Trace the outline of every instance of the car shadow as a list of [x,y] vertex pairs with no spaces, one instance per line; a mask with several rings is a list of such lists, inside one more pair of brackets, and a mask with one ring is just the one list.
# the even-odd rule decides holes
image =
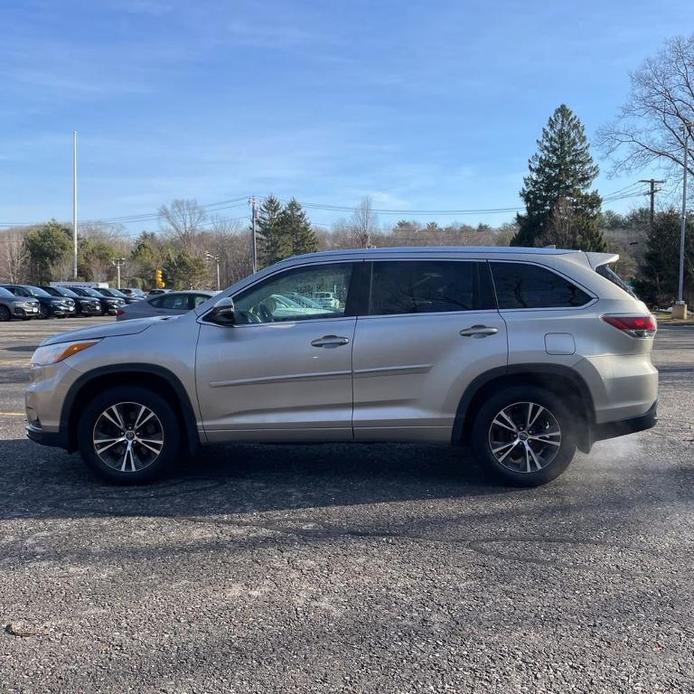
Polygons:
[[110,515],[171,516],[217,515],[391,502],[417,499],[498,495],[513,491],[489,480],[483,471],[463,449],[405,444],[228,445],[206,447],[200,454],[181,463],[171,476],[148,485],[120,486],[104,483],[83,465],[78,455],[42,447],[25,440],[10,440],[2,443],[0,449],[0,465],[3,471],[4,502],[0,506],[0,518],[75,517]]

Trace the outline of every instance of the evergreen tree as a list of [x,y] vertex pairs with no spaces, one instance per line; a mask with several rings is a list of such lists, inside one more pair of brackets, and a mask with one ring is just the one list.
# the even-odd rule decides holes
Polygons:
[[297,255],[314,252],[318,250],[318,241],[304,210],[296,199],[292,198],[283,210],[280,216],[280,224],[283,230],[289,237],[291,244],[291,255]]
[[271,194],[264,200],[259,209],[256,224],[258,237],[259,265],[263,267],[270,265],[292,255],[292,242],[283,222],[283,212],[281,202]]
[[45,224],[36,227],[27,232],[24,239],[24,245],[29,256],[30,274],[32,280],[37,284],[46,284],[54,279],[56,267],[68,257],[71,247],[71,228],[53,219]]
[[[642,300],[651,306],[662,307],[669,307],[677,298],[679,278],[679,255],[681,216],[675,209],[655,214],[653,228],[649,232],[646,244],[647,248],[643,262],[640,267],[638,279],[634,282],[637,293]],[[685,265],[685,298],[691,303],[694,299],[694,224],[689,220],[686,228]]]
[[526,213],[517,215],[518,232],[511,241],[513,246],[539,246],[553,243],[552,236],[561,236],[563,245],[588,251],[605,251],[606,245],[599,228],[599,219],[601,199],[597,192],[589,188],[598,174],[598,166],[593,162],[582,123],[567,106],[562,104],[554,112],[543,129],[538,145],[538,150],[529,161],[529,173],[524,179],[520,195],[525,203]]

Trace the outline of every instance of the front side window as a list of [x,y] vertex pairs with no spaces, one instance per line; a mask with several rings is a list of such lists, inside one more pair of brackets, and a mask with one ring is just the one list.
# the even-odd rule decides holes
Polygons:
[[453,261],[386,261],[373,263],[371,290],[369,313],[373,315],[382,315],[466,311],[482,308],[493,308],[480,303],[478,273],[480,264],[475,262]]
[[265,280],[234,297],[236,322],[240,324],[281,322],[339,317],[344,317],[352,271],[352,263],[335,263],[286,271]]
[[583,306],[592,299],[589,295],[572,283],[549,270],[536,265],[512,262],[492,262],[491,267],[500,309],[565,308]]

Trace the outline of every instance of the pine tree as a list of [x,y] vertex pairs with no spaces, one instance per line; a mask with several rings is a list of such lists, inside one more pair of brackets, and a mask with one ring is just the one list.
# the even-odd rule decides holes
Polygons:
[[[672,304],[677,298],[679,279],[679,257],[681,217],[677,210],[669,210],[655,214],[653,226],[648,235],[646,245],[647,249],[643,261],[639,269],[638,279],[634,282],[637,294],[643,301],[652,306],[666,307]],[[694,299],[694,225],[689,221],[686,228],[685,263],[685,298],[690,304]]]
[[583,125],[568,107],[562,104],[554,112],[543,129],[538,145],[538,150],[529,161],[529,173],[524,179],[520,195],[525,203],[526,213],[517,215],[518,231],[510,243],[515,246],[539,246],[554,243],[552,237],[561,237],[563,245],[588,251],[605,251],[606,245],[598,226],[601,202],[599,194],[590,188],[599,171],[591,156]]
[[285,227],[282,223],[282,205],[276,197],[269,195],[260,206],[257,221],[258,245],[260,265],[264,267],[272,264],[292,255],[292,248],[291,239],[287,233]]
[[292,198],[283,210],[281,214],[280,223],[284,231],[290,239],[291,245],[291,254],[296,255],[318,251],[318,241],[304,210],[295,198]]

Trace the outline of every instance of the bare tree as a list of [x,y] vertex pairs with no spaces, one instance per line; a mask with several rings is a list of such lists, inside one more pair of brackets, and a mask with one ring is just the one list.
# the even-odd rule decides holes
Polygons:
[[377,231],[377,217],[373,211],[371,200],[369,197],[365,197],[354,211],[349,225],[352,233],[354,243],[356,247],[365,248],[369,247],[373,236]]
[[195,199],[175,199],[169,206],[163,205],[159,210],[159,214],[164,223],[164,231],[178,244],[185,250],[194,253],[196,237],[202,229],[207,216],[205,210],[199,205]]
[[[251,239],[238,221],[221,218],[211,218],[210,229],[200,233],[198,240],[199,249],[217,258],[220,265],[220,279],[222,287],[228,286],[252,273],[252,258]],[[210,272],[215,273],[215,261],[210,261]],[[216,286],[216,278],[211,277],[210,286]]]
[[[694,120],[694,33],[688,37],[676,37],[668,41],[665,46],[655,57],[647,59],[637,71],[631,74],[631,95],[614,122],[602,128],[598,133],[598,145],[614,164],[614,172],[639,170],[652,164],[659,164],[662,168],[675,170],[677,176],[681,175],[683,164],[684,127]],[[687,169],[694,175],[694,160]]]
[[12,283],[21,282],[26,269],[26,264],[28,260],[28,254],[24,242],[24,230],[13,228],[1,233],[0,236],[0,280]]

